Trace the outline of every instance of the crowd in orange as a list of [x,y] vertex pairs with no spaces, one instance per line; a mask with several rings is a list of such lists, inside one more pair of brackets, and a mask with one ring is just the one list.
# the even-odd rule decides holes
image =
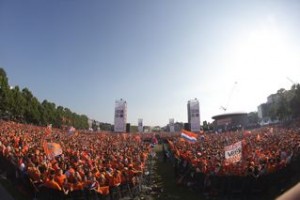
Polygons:
[[[95,133],[82,132],[70,134],[67,130],[53,129],[50,132],[48,128],[9,122],[0,121],[0,157],[10,161],[24,175],[30,179],[33,184],[60,191],[65,194],[86,189],[95,191],[101,195],[106,195],[118,186],[127,184],[136,186],[140,179],[140,175],[144,173],[146,161],[153,151],[151,143],[157,142],[153,134]],[[167,140],[170,148],[174,155],[186,165],[190,164],[198,173],[221,176],[246,176],[250,175],[257,177],[266,174],[271,174],[287,166],[294,157],[300,157],[300,135],[298,130],[278,127],[269,127],[248,131],[229,132],[218,134],[214,133],[198,135],[197,142],[189,142],[180,137],[179,134],[159,133],[160,138]],[[236,163],[228,163],[225,158],[224,147],[233,144],[242,140],[242,159]],[[57,156],[49,156],[49,149],[45,148],[45,144],[58,144],[62,151]]]
[[[58,129],[52,129],[51,134],[45,134],[48,132],[47,128],[2,121],[0,123],[0,155],[14,164],[22,173],[27,175],[35,185],[42,185],[48,188],[62,191],[66,194],[71,191],[81,190],[84,188],[92,189],[104,195],[108,194],[111,189],[122,184],[128,183],[134,185],[139,181],[139,177],[143,172],[147,158],[151,150],[150,144],[142,142],[140,135],[132,136],[125,134],[112,134],[100,133],[96,134],[90,133],[69,134],[65,131]],[[49,157],[42,146],[46,142],[50,142],[61,145],[62,150],[62,154],[53,158]]]
[[[252,175],[256,177],[266,174],[272,173],[283,168],[291,162],[292,158],[300,155],[300,135],[298,129],[291,129],[276,127],[265,127],[250,131],[242,131],[219,133],[205,134],[198,137],[198,141],[193,143],[186,141],[181,138],[170,138],[168,142],[171,150],[176,157],[185,161],[195,168],[197,172],[208,174],[213,174],[219,176],[245,176]],[[224,147],[235,143],[242,140],[242,157],[240,161],[236,163],[228,163],[225,158]]]

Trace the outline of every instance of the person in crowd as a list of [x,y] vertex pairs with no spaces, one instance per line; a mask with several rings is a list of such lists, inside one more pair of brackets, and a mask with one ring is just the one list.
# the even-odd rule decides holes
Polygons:
[[[101,133],[92,135],[84,132],[77,135],[71,135],[62,130],[53,128],[51,134],[45,134],[45,128],[36,126],[0,121],[0,157],[6,160],[13,165],[23,174],[27,175],[31,179],[32,183],[52,189],[62,191],[66,194],[72,191],[87,189],[94,189],[98,192],[104,194],[109,193],[109,187],[117,187],[121,184],[130,183],[134,182],[135,178],[143,173],[145,163],[150,151],[150,143],[144,143],[140,136],[136,137],[130,137],[125,134],[112,135],[105,133]],[[45,142],[51,142],[60,143],[62,150],[62,154],[54,157],[50,157],[45,150],[43,144]],[[5,169],[10,167],[3,166]]]
[[[2,168],[7,168],[11,165],[15,166],[23,175],[27,175],[35,183],[44,185],[49,188],[67,192],[74,190],[82,190],[86,188],[94,188],[97,192],[105,194],[109,193],[109,188],[128,184],[132,186],[138,184],[140,176],[144,173],[145,163],[152,152],[150,142],[144,142],[154,137],[150,134],[136,137],[125,134],[112,134],[104,133],[94,134],[82,133],[71,135],[62,130],[53,128],[51,134],[45,136],[45,127],[41,127],[11,122],[0,121],[0,154],[1,162],[8,159],[9,163],[4,163]],[[165,151],[169,153],[169,157],[179,162],[175,166],[176,177],[192,168],[197,169],[197,173],[202,173],[209,176],[249,176],[258,177],[273,173],[286,167],[292,162],[293,158],[300,155],[300,135],[296,129],[289,129],[278,127],[271,128],[261,128],[245,133],[241,131],[237,132],[227,132],[220,134],[205,134],[197,142],[191,143],[183,140],[177,135],[160,134],[160,139],[168,139],[168,147]],[[242,159],[236,163],[228,163],[225,158],[224,147],[234,143],[242,141]],[[60,143],[62,150],[62,154],[53,157],[49,156],[43,147],[43,142]],[[205,186],[209,187],[209,178]]]

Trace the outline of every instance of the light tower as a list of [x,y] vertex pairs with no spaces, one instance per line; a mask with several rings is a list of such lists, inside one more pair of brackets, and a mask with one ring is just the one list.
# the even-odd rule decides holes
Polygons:
[[197,98],[196,98],[192,100],[189,100],[187,106],[188,116],[188,120],[190,131],[195,132],[200,132],[200,117],[199,102]]
[[114,132],[126,132],[127,114],[127,102],[122,99],[115,101],[115,106],[114,123]]

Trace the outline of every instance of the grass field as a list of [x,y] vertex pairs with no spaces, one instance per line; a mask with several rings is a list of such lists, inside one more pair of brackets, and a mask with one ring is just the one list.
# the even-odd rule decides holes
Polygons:
[[162,192],[160,197],[159,200],[174,200],[178,199],[199,200],[204,199],[206,198],[202,195],[194,191],[190,191],[187,187],[183,186],[180,186],[176,185],[176,181],[175,179],[173,167],[171,163],[169,162],[163,162],[162,159],[162,145],[157,145],[155,149],[159,160],[157,162],[157,170],[158,176],[160,176],[161,183],[160,183],[164,191]]
[[[174,168],[170,162],[164,162],[163,159],[162,145],[157,145],[155,148],[158,157],[158,161],[156,162],[157,168],[157,174],[160,178],[161,182],[160,184],[164,191],[161,194],[159,200],[170,200],[183,199],[194,200],[209,199],[199,192],[193,191],[185,186],[181,186],[176,184]],[[295,176],[288,183],[284,183],[284,186],[279,187],[280,182],[271,183],[273,185],[269,187],[268,191],[264,191],[263,193],[258,196],[243,196],[243,193],[241,198],[246,199],[274,199],[283,193],[283,191],[286,191],[292,187],[299,182],[300,178],[300,174],[295,172]],[[214,197],[217,199],[232,199],[229,197],[222,197]],[[299,164],[295,165],[299,167]]]

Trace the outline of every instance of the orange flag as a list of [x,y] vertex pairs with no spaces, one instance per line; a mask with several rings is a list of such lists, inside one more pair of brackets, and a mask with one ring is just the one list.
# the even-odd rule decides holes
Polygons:
[[45,141],[44,140],[43,145],[44,151],[46,155],[47,155],[50,160],[51,160],[55,157],[62,154],[62,149],[60,145],[61,144],[55,143],[48,143]]
[[260,134],[258,134],[256,138],[257,141],[260,141],[261,139]]

